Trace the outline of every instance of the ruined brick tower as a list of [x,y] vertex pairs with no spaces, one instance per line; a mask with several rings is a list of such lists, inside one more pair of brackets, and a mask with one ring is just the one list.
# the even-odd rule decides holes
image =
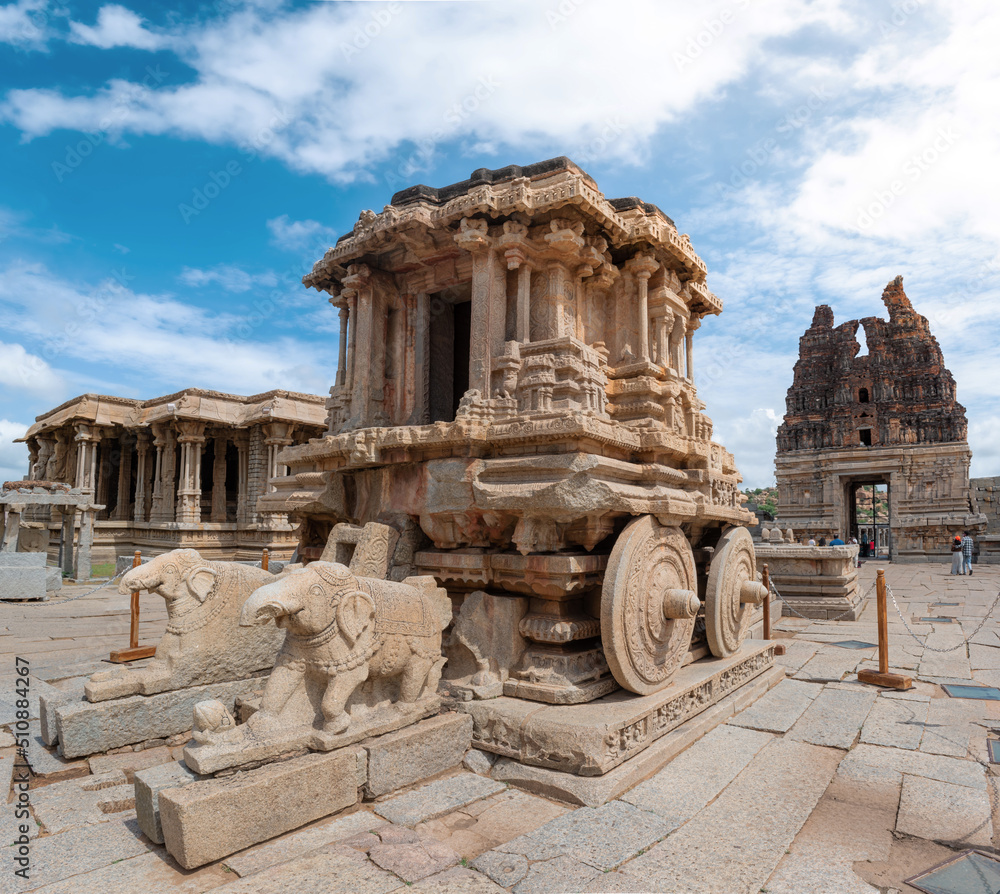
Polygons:
[[[811,325],[800,340],[800,355],[786,399],[786,414],[777,434],[776,470],[781,521],[801,531],[856,536],[855,491],[860,484],[887,484],[889,493],[888,545],[892,559],[915,561],[947,556],[950,536],[963,528],[978,528],[984,521],[976,509],[969,485],[970,450],[968,446],[965,408],[956,401],[956,385],[926,318],[915,311],[903,289],[901,275],[885,287],[882,298],[890,318],[868,317],[835,325],[830,306],[818,305]],[[869,353],[859,356],[861,346],[856,336],[862,325]]]

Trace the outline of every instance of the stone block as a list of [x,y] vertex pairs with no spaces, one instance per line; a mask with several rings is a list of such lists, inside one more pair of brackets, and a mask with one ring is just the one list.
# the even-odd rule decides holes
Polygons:
[[504,790],[504,784],[467,773],[457,776],[432,782],[413,791],[395,796],[375,805],[373,809],[391,822],[410,826],[437,817],[478,800],[494,795]]
[[132,787],[119,770],[97,776],[88,776],[55,783],[38,789],[31,794],[32,809],[36,820],[41,823],[48,834],[55,834],[76,826],[97,824],[130,817],[134,805]]
[[989,798],[986,791],[916,776],[904,775],[896,828],[898,832],[929,840],[954,843],[956,847],[992,847],[992,817]]
[[782,682],[752,706],[736,716],[730,723],[736,726],[771,732],[787,732],[822,690],[822,685],[789,679]]
[[47,562],[47,558],[45,553],[39,552],[0,552],[0,570],[7,568],[15,568],[24,569],[24,568],[45,569]]
[[69,758],[109,751],[114,748],[181,733],[191,728],[194,707],[198,702],[215,699],[224,703],[231,711],[237,697],[250,695],[262,685],[261,677],[247,680],[215,683],[145,696],[140,695],[94,703],[79,698],[55,705],[56,729],[61,755]]
[[368,755],[368,770],[365,791],[365,799],[373,799],[461,764],[472,739],[472,718],[464,714],[446,714],[424,720],[408,728],[376,738],[363,744]]
[[46,593],[58,592],[62,586],[62,571],[58,568],[46,568]]
[[133,782],[136,772],[145,769],[161,765],[173,763],[174,759],[170,749],[164,745],[137,751],[95,756],[87,760],[92,774],[98,775],[114,771],[119,771],[123,773],[129,783]]
[[141,770],[135,774],[133,783],[135,807],[140,828],[149,839],[159,844],[163,844],[163,837],[158,800],[159,792],[168,788],[176,788],[197,781],[200,777],[187,768],[182,760]]
[[311,754],[226,777],[201,780],[179,787],[164,789],[159,792],[160,817],[166,849],[185,869],[193,869],[351,806],[358,802],[358,779],[359,749],[348,748],[326,754]]
[[[30,600],[46,598],[46,571],[44,564],[40,567],[4,566],[0,564],[0,600]],[[18,555],[31,556],[40,555],[43,560],[44,554],[36,554],[27,553]]]

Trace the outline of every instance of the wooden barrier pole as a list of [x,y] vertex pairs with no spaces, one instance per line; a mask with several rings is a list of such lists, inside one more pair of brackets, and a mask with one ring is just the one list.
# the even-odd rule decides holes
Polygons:
[[768,564],[764,564],[762,570],[762,584],[766,590],[767,594],[763,602],[763,637],[766,641],[771,639],[771,629],[770,606],[771,600],[769,574]]
[[[139,647],[138,642],[140,606],[139,601],[140,590],[131,591],[130,612],[130,626],[129,649],[112,651],[108,659],[114,663],[123,663],[153,656],[156,650],[156,646]],[[141,566],[141,556],[140,551],[136,550],[133,557],[133,569]]]
[[896,689],[903,690],[912,688],[912,679],[906,676],[888,672],[888,636],[887,613],[887,591],[883,569],[878,569],[876,579],[879,671],[864,669],[858,671],[858,678],[860,682]]
[[269,552],[267,548],[264,548],[262,552],[261,567],[265,571],[269,570]]

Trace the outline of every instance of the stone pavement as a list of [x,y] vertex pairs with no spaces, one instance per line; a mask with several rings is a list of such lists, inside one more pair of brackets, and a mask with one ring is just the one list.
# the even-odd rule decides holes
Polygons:
[[[951,577],[944,565],[886,565],[886,577],[916,638],[910,635],[889,603],[890,668],[911,675],[916,685],[906,694],[858,684],[856,670],[875,665],[876,648],[852,650],[833,645],[839,640],[877,641],[874,597],[856,623],[783,618],[776,626],[789,651],[780,659],[789,678],[689,748],[655,775],[601,808],[576,808],[511,788],[486,777],[492,761],[472,751],[462,769],[310,825],[195,871],[185,871],[138,831],[129,783],[135,770],[177,758],[175,743],[87,760],[63,761],[34,742],[29,752],[39,776],[32,781],[32,878],[27,884],[14,877],[10,856],[0,860],[0,892],[124,894],[128,892],[379,894],[409,891],[418,894],[545,894],[549,892],[718,892],[722,894],[771,894],[913,892],[903,880],[969,847],[996,848],[999,797],[987,764],[985,739],[1000,722],[1000,702],[951,699],[939,685],[950,681],[1000,686],[1000,626],[992,617],[967,648],[935,653],[968,638],[1000,590],[1000,570],[978,565],[972,577]],[[106,590],[76,602],[62,601],[84,588],[68,587],[53,604],[0,606],[0,727],[14,722],[14,654],[31,658],[34,710],[39,692],[74,689],[128,636],[128,598]],[[142,640],[155,643],[166,619],[161,603],[142,598]],[[0,730],[0,770],[9,778],[14,756],[10,738]],[[3,846],[12,841],[12,804],[0,818]],[[872,586],[876,565],[869,561],[860,571],[863,588]],[[955,623],[914,621],[926,616],[957,618]]]

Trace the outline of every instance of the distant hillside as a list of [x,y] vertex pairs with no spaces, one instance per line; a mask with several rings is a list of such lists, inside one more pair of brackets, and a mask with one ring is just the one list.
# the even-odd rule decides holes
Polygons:
[[[749,502],[756,504],[762,511],[768,513],[773,519],[777,514],[778,509],[777,504],[778,491],[776,486],[764,488],[747,488],[743,492],[747,497]],[[759,517],[757,521],[764,521],[765,519]]]

